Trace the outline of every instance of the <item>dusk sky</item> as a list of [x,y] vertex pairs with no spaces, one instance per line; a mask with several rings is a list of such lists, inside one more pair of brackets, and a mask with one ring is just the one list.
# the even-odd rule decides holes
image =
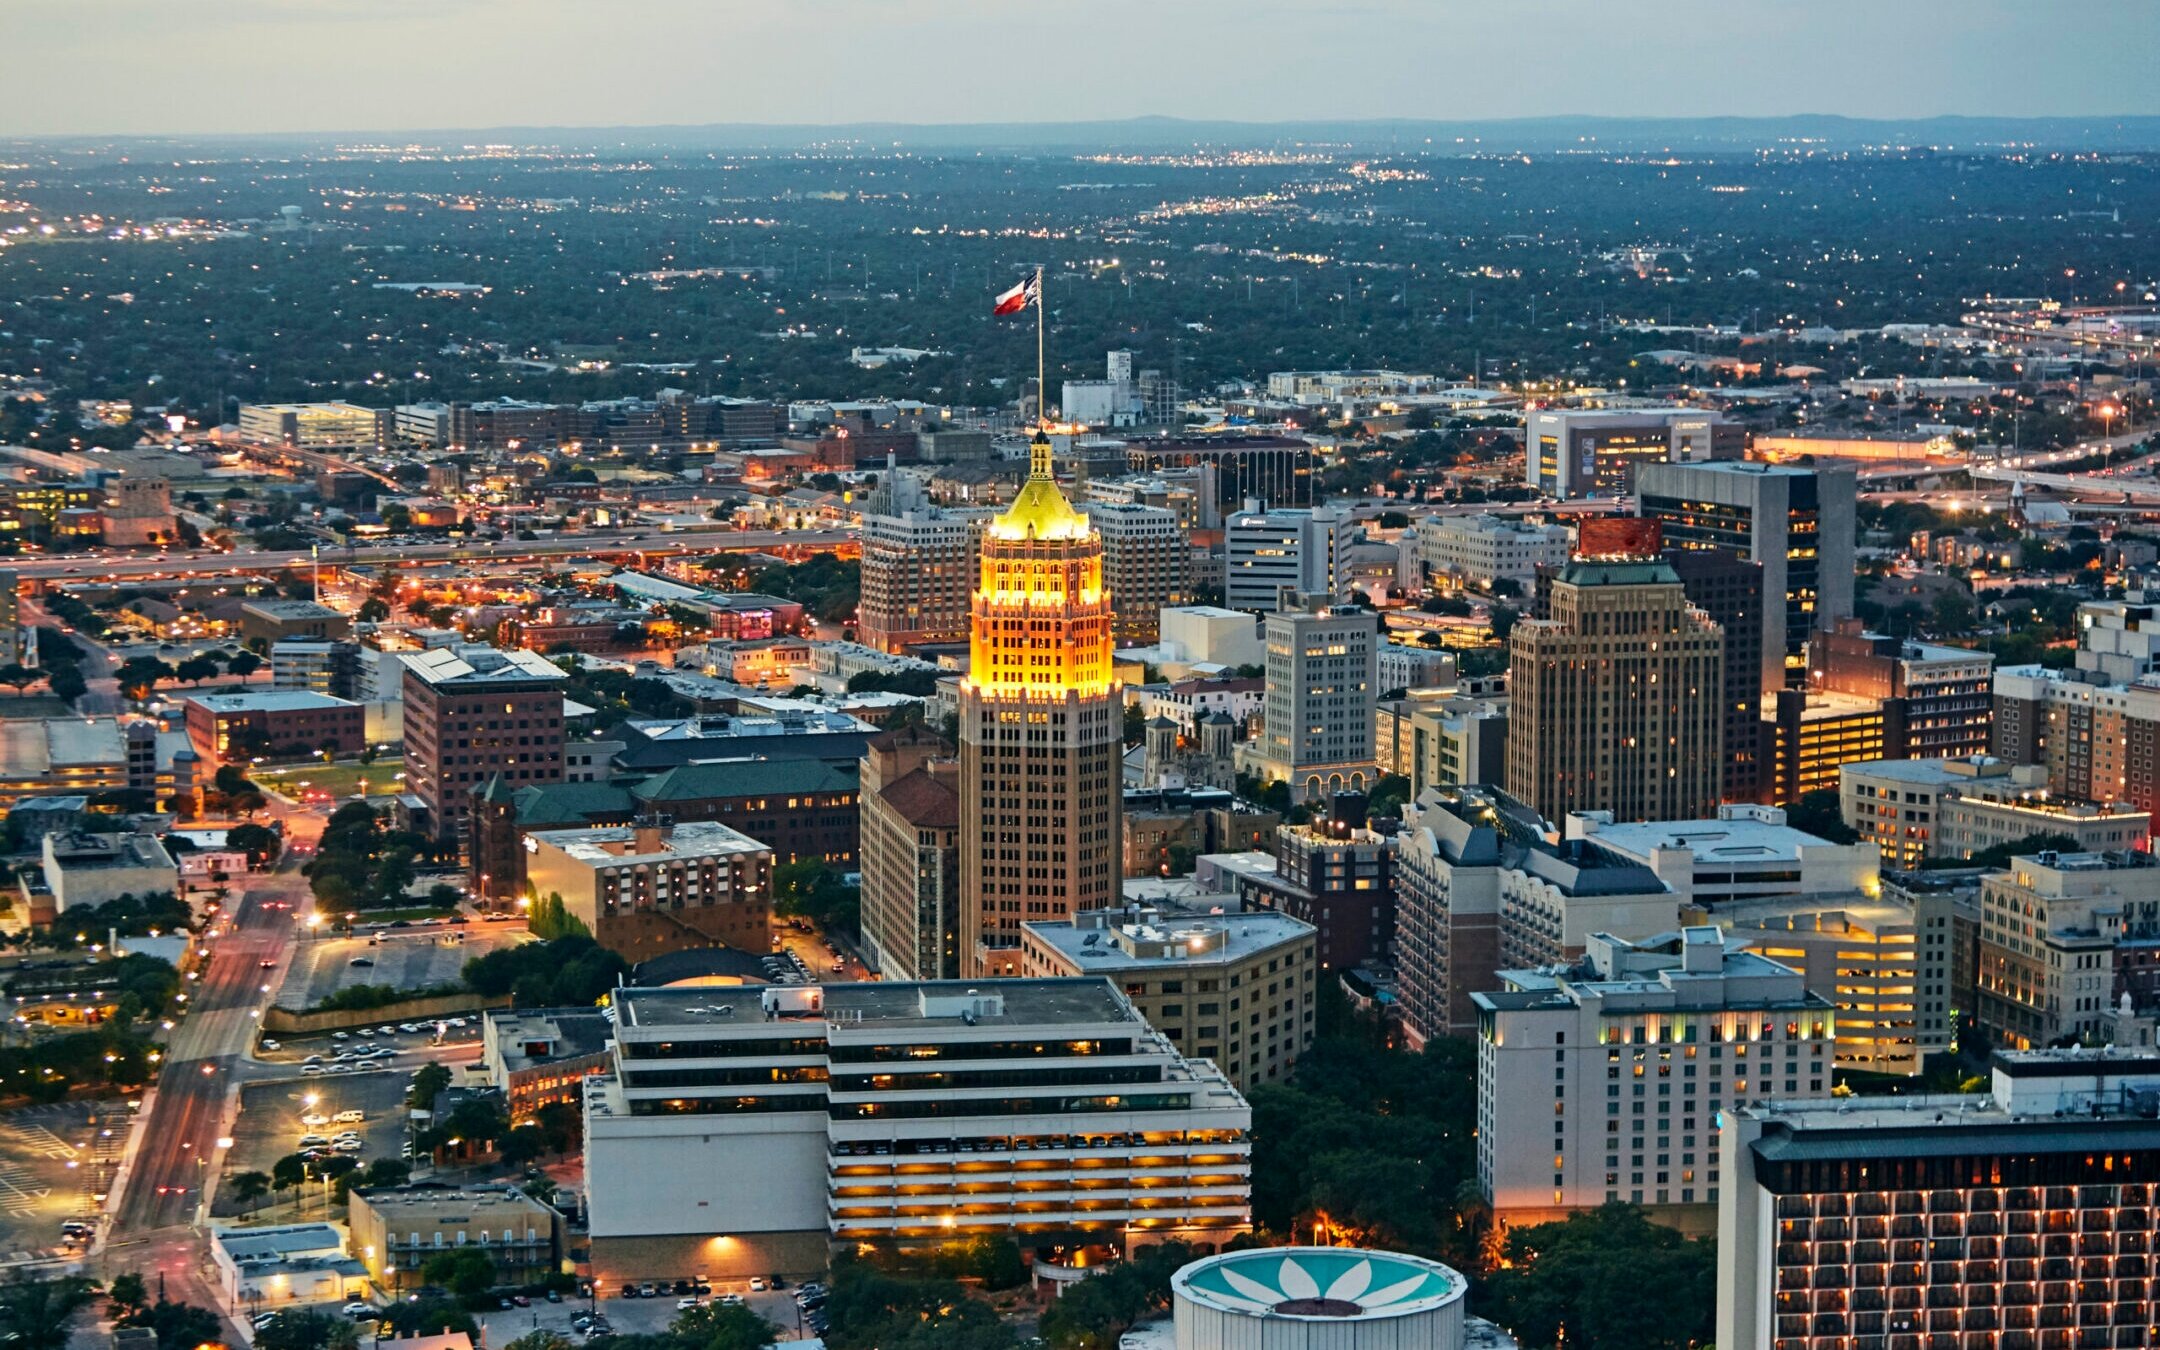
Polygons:
[[0,0],[0,48],[9,54],[0,94],[0,135],[407,130],[747,123],[1066,121],[1152,114],[1259,121],[1394,117],[1497,118],[1567,114],[1693,116],[1826,112],[1868,117],[2160,113],[2149,62],[2160,45],[2160,5],[2151,0],[1410,0],[701,0]]

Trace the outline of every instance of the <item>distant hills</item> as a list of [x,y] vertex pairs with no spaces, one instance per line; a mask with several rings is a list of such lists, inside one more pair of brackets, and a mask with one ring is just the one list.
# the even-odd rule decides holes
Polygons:
[[352,132],[333,136],[123,137],[43,138],[16,144],[159,144],[306,150],[359,142],[436,145],[511,144],[580,148],[727,150],[993,151],[1003,153],[1164,152],[1197,147],[1275,149],[1322,145],[1375,152],[1490,153],[1751,151],[1763,148],[1997,150],[2008,148],[2118,152],[2160,150],[2160,116],[2002,118],[1958,116],[1889,120],[1808,114],[1784,117],[1652,118],[1567,116],[1479,121],[1389,120],[1250,123],[1150,116],[1087,122],[920,124],[889,122],[825,125],[741,123],[611,128],[511,127],[436,131]]

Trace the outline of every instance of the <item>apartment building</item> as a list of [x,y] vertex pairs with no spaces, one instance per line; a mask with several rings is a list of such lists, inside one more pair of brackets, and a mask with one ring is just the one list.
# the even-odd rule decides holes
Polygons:
[[1151,643],[1158,637],[1160,609],[1184,605],[1192,598],[1193,558],[1191,543],[1175,512],[1167,508],[1130,503],[1093,502],[1087,506],[1088,519],[1102,538],[1104,579],[1114,609],[1116,641],[1122,646]]
[[2160,865],[2150,853],[2078,854],[2048,852],[2013,859],[2008,869],[1981,878],[1974,1013],[2000,1044],[2026,1049],[2102,1033],[2117,1004],[2117,948],[2160,938]]
[[762,953],[770,947],[772,853],[766,845],[717,822],[672,823],[648,814],[631,825],[536,831],[525,834],[525,883],[535,904],[560,902],[564,913],[580,922],[597,943],[635,963],[671,952],[719,945]]
[[861,599],[857,617],[857,636],[863,644],[887,652],[901,652],[912,646],[965,641],[968,634],[970,588],[974,577],[980,523],[970,516],[925,506],[890,514],[864,513],[861,525]]

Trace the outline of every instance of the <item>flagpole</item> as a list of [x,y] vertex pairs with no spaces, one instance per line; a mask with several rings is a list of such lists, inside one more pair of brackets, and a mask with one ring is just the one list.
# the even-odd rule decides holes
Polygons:
[[1038,318],[1038,421],[1040,425],[1047,425],[1046,347],[1044,309],[1044,300],[1042,292],[1044,267],[1038,264],[1035,302]]

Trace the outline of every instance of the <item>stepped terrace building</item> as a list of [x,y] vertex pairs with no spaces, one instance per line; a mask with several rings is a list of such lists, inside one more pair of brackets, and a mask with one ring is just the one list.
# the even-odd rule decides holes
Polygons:
[[587,1081],[585,1120],[592,1268],[604,1281],[668,1270],[718,1277],[824,1270],[832,1244],[929,1245],[979,1235],[1008,1235],[1034,1249],[1100,1246],[1122,1250],[1175,1237],[1211,1249],[1250,1229],[1250,1107],[1213,1064],[1183,1058],[1106,978],[907,983],[896,981],[740,989],[633,989],[618,991],[612,1073]]

